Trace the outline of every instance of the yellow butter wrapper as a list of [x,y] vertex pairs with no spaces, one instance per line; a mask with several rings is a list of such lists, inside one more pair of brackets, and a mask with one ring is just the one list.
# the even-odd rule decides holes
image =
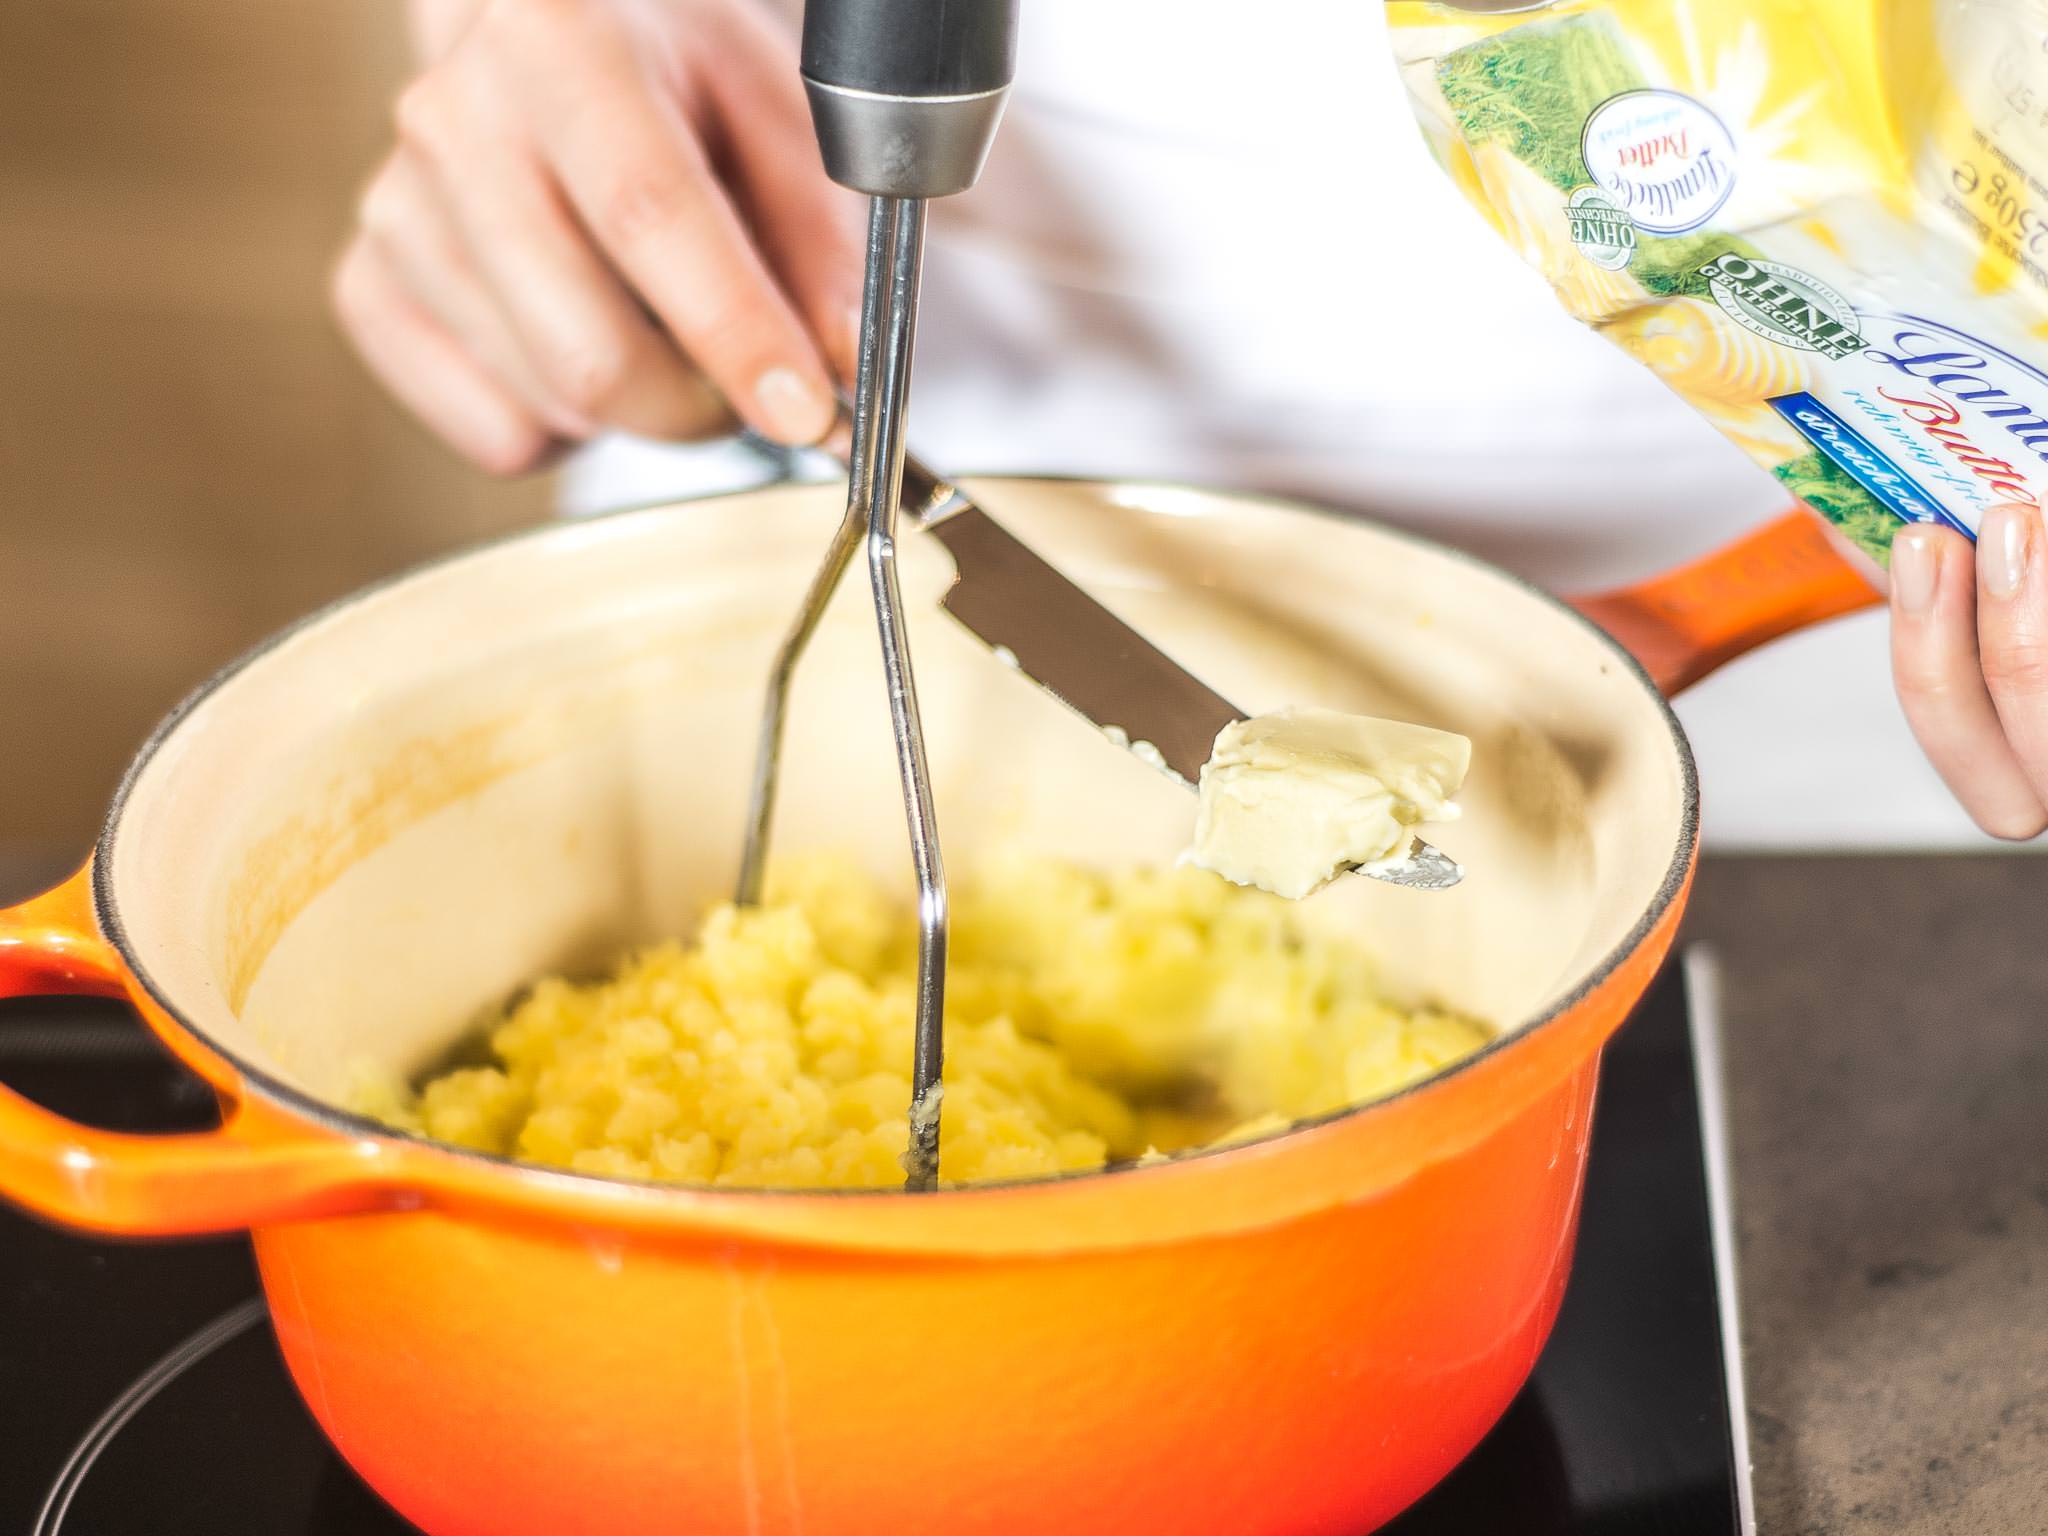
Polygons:
[[2048,0],[1567,0],[1507,7],[1497,0],[1388,0],[1391,35],[1416,112],[1439,163],[1575,315],[1641,360],[1758,463],[1882,562],[1898,526],[1942,522],[1973,537],[1987,507],[2048,497]]

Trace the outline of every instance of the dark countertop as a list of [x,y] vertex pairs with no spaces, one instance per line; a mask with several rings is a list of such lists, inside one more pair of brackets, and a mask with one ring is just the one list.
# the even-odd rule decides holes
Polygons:
[[[1760,1529],[1768,1536],[1877,1531],[1929,1536],[2040,1536],[2048,1531],[2048,858],[1717,858],[1703,869],[1688,938],[1710,943],[1721,957],[1747,1364]],[[62,867],[0,857],[0,901],[16,898]]]
[[1721,956],[1743,1317],[1760,1530],[1770,1536],[1876,1531],[1948,1536],[2037,1536],[2048,1531],[2048,860],[2028,856],[1720,859],[1704,867],[1688,933]]

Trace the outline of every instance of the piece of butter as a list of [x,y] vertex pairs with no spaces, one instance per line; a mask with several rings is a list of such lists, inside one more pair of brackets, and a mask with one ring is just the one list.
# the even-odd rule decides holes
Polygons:
[[1220,733],[1200,777],[1200,802],[1195,840],[1184,861],[1292,900],[1306,897],[1347,867],[1390,863],[1406,855],[1414,825],[1455,819],[1459,810],[1452,801],[1470,769],[1471,742],[1462,736],[1432,728],[1314,708],[1296,708],[1233,723]]

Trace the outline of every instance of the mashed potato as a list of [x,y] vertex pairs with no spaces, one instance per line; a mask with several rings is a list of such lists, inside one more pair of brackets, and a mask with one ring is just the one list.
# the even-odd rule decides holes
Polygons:
[[[1489,1037],[1481,1025],[1439,1010],[1396,1006],[1381,995],[1369,958],[1354,946],[1307,932],[1290,904],[1192,869],[1104,874],[1046,859],[990,862],[956,891],[948,981],[941,1177],[951,1183],[1086,1169],[1250,1135],[1391,1092],[1473,1051]],[[781,870],[760,910],[714,909],[694,944],[666,943],[632,956],[602,981],[542,980],[490,1025],[491,1065],[447,1071],[413,1092],[364,1092],[355,1107],[444,1142],[593,1173],[705,1184],[788,1187],[897,1185],[906,1144],[916,936],[911,914],[851,865],[813,858]]]

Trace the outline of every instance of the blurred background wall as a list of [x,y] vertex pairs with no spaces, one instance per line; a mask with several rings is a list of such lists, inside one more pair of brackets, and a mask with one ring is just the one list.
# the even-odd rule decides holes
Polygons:
[[388,104],[407,66],[400,0],[0,0],[0,858],[64,861],[86,848],[122,766],[158,717],[218,664],[313,605],[431,553],[546,516],[545,482],[495,483],[461,466],[386,402],[346,350],[325,310],[325,280],[359,188],[387,140]]

